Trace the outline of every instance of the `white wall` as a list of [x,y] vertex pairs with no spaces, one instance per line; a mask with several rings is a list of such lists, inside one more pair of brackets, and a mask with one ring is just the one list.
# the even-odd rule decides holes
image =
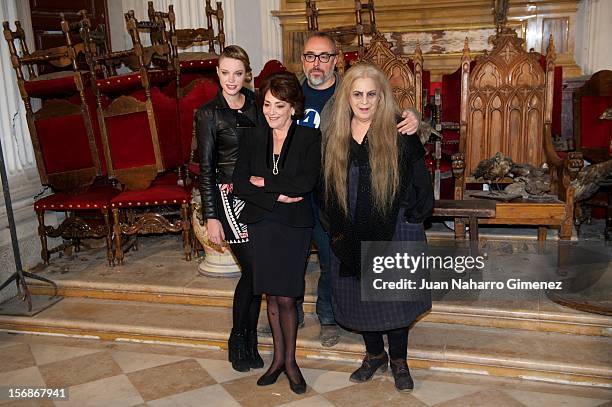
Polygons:
[[[282,44],[281,31],[278,19],[271,15],[271,11],[279,9],[280,0],[223,0],[222,5],[224,12],[224,28],[226,35],[226,45],[236,44],[242,46],[250,56],[252,68],[255,74],[259,73],[265,62],[271,59],[277,59],[282,60]],[[123,50],[132,47],[131,41],[125,27],[124,13],[133,9],[137,18],[142,19],[146,18],[147,2],[143,0],[108,0],[110,33],[113,50]],[[154,0],[154,7],[159,10],[167,10],[169,5],[173,3],[177,21],[177,28],[194,28],[207,26],[204,8],[205,4],[203,0]],[[194,47],[191,51],[207,51],[209,47],[205,45],[200,47]]]
[[577,20],[576,40],[575,59],[585,75],[590,75],[600,70],[608,69],[612,71],[612,47],[610,42],[612,38],[612,0],[582,0],[578,7]]

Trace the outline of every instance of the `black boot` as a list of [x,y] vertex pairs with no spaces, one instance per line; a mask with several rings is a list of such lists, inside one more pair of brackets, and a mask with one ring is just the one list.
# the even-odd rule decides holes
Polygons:
[[249,363],[249,367],[255,369],[259,369],[264,367],[264,362],[258,352],[258,343],[257,330],[251,330],[253,331],[248,331],[247,336],[247,351],[249,358],[248,357]]
[[387,371],[389,359],[387,353],[383,352],[382,354],[375,356],[367,353],[362,363],[361,367],[352,373],[349,379],[351,382],[360,383],[365,382],[370,380],[377,371],[382,372]]
[[246,331],[236,331],[233,328],[228,343],[228,359],[231,363],[234,370],[241,372],[246,372],[250,370],[250,366],[247,348],[247,342]]
[[402,358],[403,359],[397,359],[391,360],[390,364],[394,379],[396,389],[400,392],[408,392],[412,391],[414,387],[414,383],[409,370],[406,360]]

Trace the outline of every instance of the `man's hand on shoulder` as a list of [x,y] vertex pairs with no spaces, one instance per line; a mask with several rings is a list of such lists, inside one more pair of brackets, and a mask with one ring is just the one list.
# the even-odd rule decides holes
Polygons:
[[404,135],[410,135],[415,133],[418,129],[420,120],[417,115],[412,109],[407,109],[402,112],[402,116],[403,120],[398,123],[397,127],[399,132]]

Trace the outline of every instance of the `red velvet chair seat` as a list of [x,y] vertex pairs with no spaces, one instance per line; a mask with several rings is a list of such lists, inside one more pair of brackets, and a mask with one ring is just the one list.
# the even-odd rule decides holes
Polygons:
[[[137,90],[142,89],[141,74],[137,72],[127,74],[103,79],[99,79],[96,81],[100,92],[112,94],[127,93]],[[149,70],[149,78],[152,86],[162,86],[175,79],[176,75],[174,71],[156,70]]]
[[[172,171],[158,175],[158,177],[151,184],[155,186],[160,185],[179,185],[178,183],[179,179],[176,172]],[[187,187],[191,184],[189,184],[185,187]]]
[[111,200],[111,207],[115,208],[130,207],[152,206],[157,205],[175,205],[189,203],[191,199],[191,194],[189,190],[180,186],[165,184],[155,184],[145,190],[135,191],[124,191]]
[[179,63],[181,72],[200,71],[213,71],[214,73],[214,69],[218,64],[218,56],[213,58],[203,59],[197,59],[181,60]]
[[152,185],[177,185],[178,179],[177,174],[174,172],[167,172],[165,173],[159,174],[157,178],[152,182]]
[[[24,86],[26,91],[30,97],[39,98],[54,98],[71,95],[77,92],[73,71],[63,71],[42,75],[28,81],[25,81]],[[87,72],[82,75],[86,76]]]
[[218,58],[213,59],[203,60],[188,60],[180,62],[180,88],[187,88],[193,81],[204,78],[215,83],[217,80],[216,68],[218,65]]
[[34,205],[34,209],[38,212],[47,210],[60,211],[67,211],[100,209],[107,209],[110,207],[111,199],[119,194],[120,191],[109,186],[93,187],[89,190],[83,193],[77,194],[71,194],[64,192],[60,192],[37,200]]

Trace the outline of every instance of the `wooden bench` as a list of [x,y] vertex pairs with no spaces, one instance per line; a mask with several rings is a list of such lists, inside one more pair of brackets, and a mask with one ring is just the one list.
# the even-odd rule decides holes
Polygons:
[[467,218],[469,226],[470,241],[474,242],[478,242],[478,218],[492,218],[496,216],[496,202],[491,200],[479,200],[475,199],[463,200],[454,200],[446,199],[435,201],[433,215],[438,217]]

